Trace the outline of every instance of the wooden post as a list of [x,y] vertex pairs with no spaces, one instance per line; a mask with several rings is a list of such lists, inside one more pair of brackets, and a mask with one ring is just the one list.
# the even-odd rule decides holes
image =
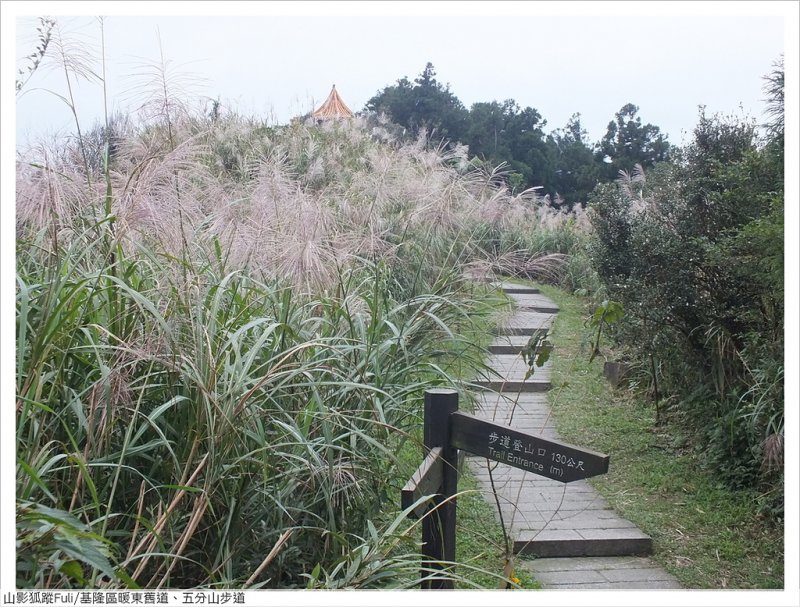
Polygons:
[[454,589],[452,579],[441,578],[427,579],[437,570],[447,570],[455,562],[456,530],[456,499],[458,476],[458,450],[450,445],[450,415],[458,410],[458,394],[455,390],[441,389],[432,389],[425,392],[424,403],[424,446],[430,450],[438,447],[442,449],[442,484],[439,492],[432,503],[432,510],[423,518],[422,525],[423,554],[426,558],[422,565],[423,589]]

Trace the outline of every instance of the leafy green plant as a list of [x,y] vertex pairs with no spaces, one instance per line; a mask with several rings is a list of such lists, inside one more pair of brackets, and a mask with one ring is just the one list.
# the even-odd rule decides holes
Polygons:
[[[317,203],[284,163],[256,155],[257,169],[236,175],[245,197],[208,209],[225,174],[214,174],[207,150],[191,143],[192,121],[178,117],[121,134],[112,172],[106,150],[103,168],[110,181],[104,200],[105,214],[83,202],[93,196],[72,173],[74,166],[54,167],[34,162],[20,164],[17,266],[17,488],[21,500],[58,510],[87,526],[82,541],[112,542],[121,548],[98,567],[94,561],[53,565],[45,549],[26,552],[18,570],[20,586],[96,585],[303,587],[316,564],[338,580],[338,560],[359,546],[382,511],[394,508],[396,454],[418,424],[422,392],[430,386],[459,384],[456,375],[466,365],[480,365],[481,350],[463,335],[472,332],[473,288],[461,274],[473,251],[471,229],[459,220],[459,210],[475,200],[459,175],[409,147],[392,182],[413,192],[407,180],[430,169],[436,176],[431,187],[397,208],[375,208],[374,219],[395,227],[382,237],[408,252],[404,259],[368,253],[346,205],[364,166],[352,165],[360,151],[337,168],[347,189],[326,192],[323,230],[308,232],[303,213],[315,212]],[[320,135],[336,151],[351,137],[356,149],[388,154],[356,126]],[[288,148],[307,135],[289,128],[265,144],[262,133],[249,135],[262,145]],[[236,233],[241,214],[267,226],[254,244]],[[371,573],[343,585],[379,585],[392,564],[380,558]],[[440,222],[429,223],[427,206],[434,195],[442,195]],[[378,554],[389,548],[390,538],[379,534]],[[30,535],[31,547],[48,545]]]
[[525,380],[529,379],[534,373],[536,367],[541,367],[547,363],[554,348],[553,344],[549,341],[547,333],[535,333],[521,351],[521,355],[528,368],[525,375]]
[[622,304],[618,302],[609,300],[604,300],[594,311],[584,324],[591,329],[596,329],[592,344],[592,351],[589,360],[590,364],[598,354],[601,354],[600,347],[601,336],[604,330],[607,332],[612,326],[621,321],[624,315],[624,310]]
[[62,579],[67,587],[86,587],[89,582],[89,571],[95,570],[100,572],[108,582],[117,582],[128,577],[116,572],[111,563],[112,543],[96,533],[90,527],[65,511],[30,502],[18,500],[16,505],[17,515],[17,540],[16,544],[18,583],[26,586],[27,580],[34,579],[37,586],[53,585],[62,586]]
[[[489,308],[484,290],[465,278],[465,270],[481,265],[558,281],[572,247],[585,240],[586,216],[545,204],[535,192],[511,193],[497,175],[469,165],[465,150],[444,148],[424,137],[405,142],[394,140],[390,127],[365,119],[318,126],[301,122],[274,128],[236,114],[196,115],[170,79],[165,56],[142,69],[143,90],[160,92],[127,120],[108,118],[89,131],[76,120],[82,136],[21,154],[17,167],[17,415],[18,581],[21,587],[246,587],[250,588],[383,587],[418,567],[419,555],[405,525],[394,522],[403,447],[415,444],[424,389],[447,385],[465,392],[465,370],[481,369]],[[80,77],[106,82],[106,60],[79,52],[73,61],[68,33],[54,29],[67,90]],[[464,587],[511,577],[481,571],[470,560],[460,572]],[[530,366],[544,363],[550,347],[546,340],[531,345]],[[61,96],[78,116],[70,91]]]
[[[558,304],[560,311],[552,330],[558,350],[552,361],[552,380],[560,389],[550,391],[551,410],[559,433],[565,440],[611,454],[612,464],[608,474],[589,480],[619,513],[653,538],[654,548],[652,558],[676,577],[686,589],[782,588],[784,584],[783,557],[784,551],[781,490],[749,487],[734,489],[724,481],[717,462],[711,460],[709,451],[722,452],[704,436],[702,450],[692,449],[693,428],[681,426],[672,418],[669,426],[654,426],[654,412],[643,392],[613,389],[603,377],[602,364],[597,358],[589,365],[582,328],[587,310],[593,307],[592,302],[546,285],[539,285],[542,292]],[[730,456],[749,449],[739,434],[742,423],[735,423],[726,428],[734,430],[732,450],[728,452],[727,472],[732,474],[741,461]],[[697,393],[697,399],[707,407],[713,402],[713,395]],[[609,343],[610,352],[616,352],[618,347]],[[718,426],[708,423],[709,430]]]

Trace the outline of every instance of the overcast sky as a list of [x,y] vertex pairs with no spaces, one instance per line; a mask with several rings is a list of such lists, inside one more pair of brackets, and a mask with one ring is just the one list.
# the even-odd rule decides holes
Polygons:
[[[547,123],[545,132],[564,126],[572,114],[579,111],[591,142],[599,141],[616,112],[628,102],[638,105],[641,121],[659,126],[678,145],[697,123],[698,105],[706,105],[709,112],[743,113],[760,121],[764,107],[763,76],[769,72],[787,43],[781,5],[766,3],[578,3],[376,3],[295,3],[283,8],[266,3],[224,3],[226,16],[201,16],[201,11],[220,12],[220,3],[137,3],[132,10],[180,16],[126,16],[116,3],[64,3],[45,5],[52,14],[71,14],[60,19],[65,37],[80,40],[83,47],[100,55],[100,26],[92,14],[100,10],[110,13],[105,20],[105,46],[110,109],[131,111],[139,101],[132,92],[146,89],[133,76],[145,63],[159,61],[159,39],[171,72],[192,78],[190,92],[197,97],[220,98],[224,108],[282,123],[321,104],[334,84],[353,111],[361,110],[370,97],[405,75],[413,79],[432,61],[438,77],[467,107],[476,102],[509,99],[538,110]],[[63,72],[45,70],[46,60],[16,101],[18,146],[44,133],[75,130],[67,105],[43,88],[63,95],[67,92]],[[24,3],[17,17],[16,60],[34,50],[36,19],[26,15],[40,15],[33,3]],[[102,117],[102,90],[98,85],[80,85],[76,102],[84,128]]]

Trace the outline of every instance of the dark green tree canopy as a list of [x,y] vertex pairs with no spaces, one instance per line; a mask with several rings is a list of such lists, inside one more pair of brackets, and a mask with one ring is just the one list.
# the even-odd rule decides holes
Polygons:
[[594,158],[593,151],[587,139],[587,132],[582,128],[580,113],[574,113],[563,129],[557,129],[548,136],[548,143],[553,155],[551,163],[554,168],[552,186],[557,195],[565,199],[568,204],[586,201],[589,194],[599,182],[600,176],[600,167]]
[[365,109],[376,112],[385,112],[398,124],[415,133],[422,128],[428,129],[434,137],[454,141],[463,139],[466,128],[468,112],[462,103],[450,90],[449,85],[444,85],[437,81],[433,65],[428,61],[423,72],[411,83],[407,77],[400,78],[395,85],[387,87],[380,91],[367,102]]
[[763,90],[767,94],[766,105],[767,103],[766,112],[770,119],[765,126],[769,137],[783,141],[784,125],[784,59],[782,54],[774,64],[772,71],[764,77],[764,83]]
[[636,163],[648,168],[669,157],[670,145],[657,126],[643,123],[637,115],[639,108],[629,103],[622,107],[609,124],[605,137],[594,146],[589,143],[578,113],[574,114],[565,126],[548,134],[544,132],[547,122],[534,107],[522,107],[514,100],[476,102],[468,110],[447,86],[437,80],[434,66],[429,62],[418,76],[412,81],[405,77],[380,91],[366,103],[366,111],[387,113],[395,123],[406,128],[408,137],[415,137],[420,128],[426,128],[434,139],[468,144],[471,155],[494,167],[504,164],[506,182],[514,191],[537,186],[554,201],[564,202],[568,205],[586,202],[589,194],[599,182],[617,180],[620,170],[632,171]]
[[637,116],[639,108],[628,102],[615,115],[615,120],[609,123],[606,134],[599,144],[595,158],[603,164],[602,176],[609,180],[615,179],[621,171],[631,171],[637,163],[645,168],[652,167],[655,163],[667,160],[669,156],[670,146],[658,127],[651,124],[642,124],[641,118]]
[[530,187],[534,185],[543,185],[548,182],[550,174],[546,141],[542,128],[546,124],[537,110],[530,107],[522,108],[511,98],[501,103],[497,101],[474,103],[470,111],[466,142],[471,152],[482,159],[494,164],[506,163],[512,172],[511,183],[517,187]]

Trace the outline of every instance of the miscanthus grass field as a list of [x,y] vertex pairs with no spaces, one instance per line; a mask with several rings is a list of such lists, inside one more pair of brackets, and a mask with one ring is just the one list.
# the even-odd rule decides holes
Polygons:
[[563,275],[568,265],[562,252],[579,234],[586,219],[549,208],[530,191],[513,197],[498,176],[472,166],[463,150],[450,151],[421,136],[413,143],[395,142],[389,125],[375,119],[269,128],[245,117],[194,115],[166,98],[160,113],[136,124],[118,117],[76,138],[30,149],[17,162],[17,581],[23,587],[403,587],[418,583],[419,524],[399,513],[398,452],[420,426],[423,391],[438,385],[464,390],[464,367],[480,368],[483,350],[465,336],[489,314],[481,288],[463,276],[511,265],[528,276],[545,279]]

